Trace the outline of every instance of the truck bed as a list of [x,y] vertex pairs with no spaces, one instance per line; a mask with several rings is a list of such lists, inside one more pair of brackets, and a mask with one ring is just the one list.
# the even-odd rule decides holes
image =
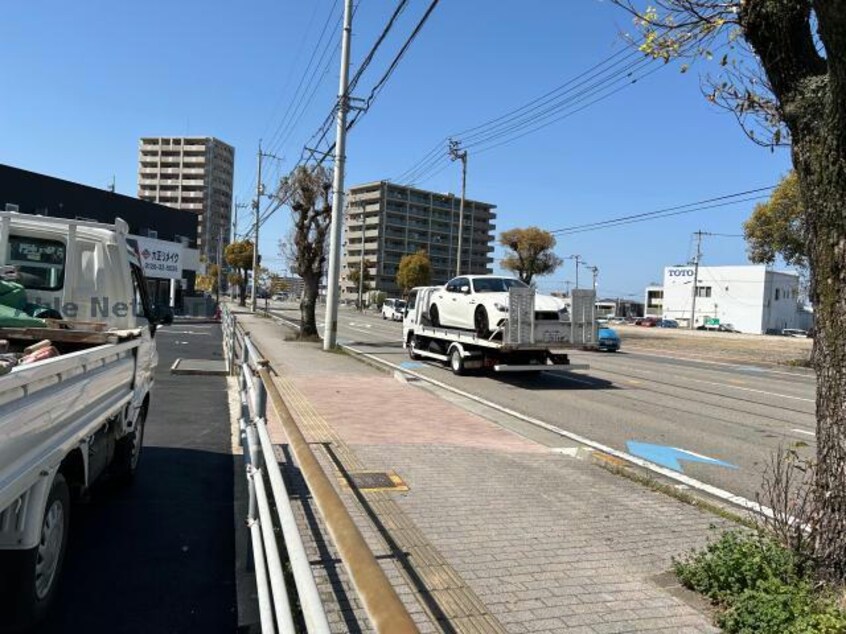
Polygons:
[[39,467],[60,462],[69,449],[105,420],[119,411],[131,398],[139,339],[133,339],[120,343],[99,345],[27,365],[18,366],[0,379],[0,496],[0,512],[27,491],[39,476]]

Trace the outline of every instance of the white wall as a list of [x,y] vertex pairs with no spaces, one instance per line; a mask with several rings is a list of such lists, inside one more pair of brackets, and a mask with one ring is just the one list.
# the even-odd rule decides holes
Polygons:
[[798,308],[799,284],[798,275],[771,271],[767,275],[767,283],[765,291],[765,307],[762,327],[764,332],[770,329],[780,331],[786,328],[807,328],[806,320]]
[[[740,266],[700,267],[697,285],[701,291],[696,300],[695,326],[701,325],[708,318],[717,318],[724,324],[729,323],[742,332],[753,333],[762,333],[769,329],[798,328],[801,320],[797,310],[798,278],[797,274],[768,271],[764,265],[746,265]],[[688,324],[691,314],[694,267],[690,266],[665,267],[664,280],[664,317]]]

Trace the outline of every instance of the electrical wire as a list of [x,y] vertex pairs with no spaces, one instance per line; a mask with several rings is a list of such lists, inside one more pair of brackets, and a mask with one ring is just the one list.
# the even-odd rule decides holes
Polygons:
[[724,201],[754,194],[760,194],[752,198],[760,198],[762,193],[770,191],[777,186],[775,185],[757,188],[731,194],[723,195],[685,204],[668,207],[652,211],[628,215],[610,219],[552,230],[550,232],[554,234],[562,234],[578,232],[584,229],[598,228],[602,228],[612,223],[617,223],[636,219],[656,217],[667,212],[672,212],[690,207],[698,206],[720,201]]
[[[503,145],[576,113],[634,83],[651,73],[636,74],[655,61],[629,49],[621,49],[611,55],[538,97],[497,117],[457,133],[446,138],[459,138],[465,143],[464,147],[476,147],[478,153]],[[443,140],[409,169],[391,180],[395,182],[414,183],[426,180],[443,170],[441,163],[446,161],[446,155],[438,152]],[[596,97],[579,108],[561,115],[563,111],[587,100]],[[622,87],[602,94],[619,82],[626,82]],[[497,144],[491,143],[500,139],[504,139]]]

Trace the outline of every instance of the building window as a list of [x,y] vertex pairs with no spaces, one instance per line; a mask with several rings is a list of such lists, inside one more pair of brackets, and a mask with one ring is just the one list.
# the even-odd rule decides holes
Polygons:
[[709,286],[700,286],[696,288],[696,296],[699,298],[710,298],[712,295],[712,288]]
[[775,291],[775,299],[777,302],[780,298],[780,289],[776,288]]

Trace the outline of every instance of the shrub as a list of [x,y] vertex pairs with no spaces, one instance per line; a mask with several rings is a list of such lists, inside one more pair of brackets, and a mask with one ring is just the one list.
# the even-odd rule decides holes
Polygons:
[[727,632],[741,634],[786,634],[793,631],[793,626],[800,620],[809,616],[811,605],[810,592],[806,584],[788,585],[776,579],[770,579],[746,590],[731,600],[729,608],[718,616],[716,623]]
[[676,574],[684,585],[705,595],[721,608],[716,620],[718,625],[730,634],[846,634],[846,613],[833,598],[813,588],[811,579],[805,574],[803,565],[794,554],[763,533],[731,531],[723,534],[717,541],[674,562]]
[[754,589],[760,582],[774,579],[788,584],[797,580],[795,561],[791,553],[763,535],[749,532],[729,531],[700,551],[693,551],[685,558],[674,561],[675,572],[684,585],[705,595],[715,602],[724,603],[750,589]]

